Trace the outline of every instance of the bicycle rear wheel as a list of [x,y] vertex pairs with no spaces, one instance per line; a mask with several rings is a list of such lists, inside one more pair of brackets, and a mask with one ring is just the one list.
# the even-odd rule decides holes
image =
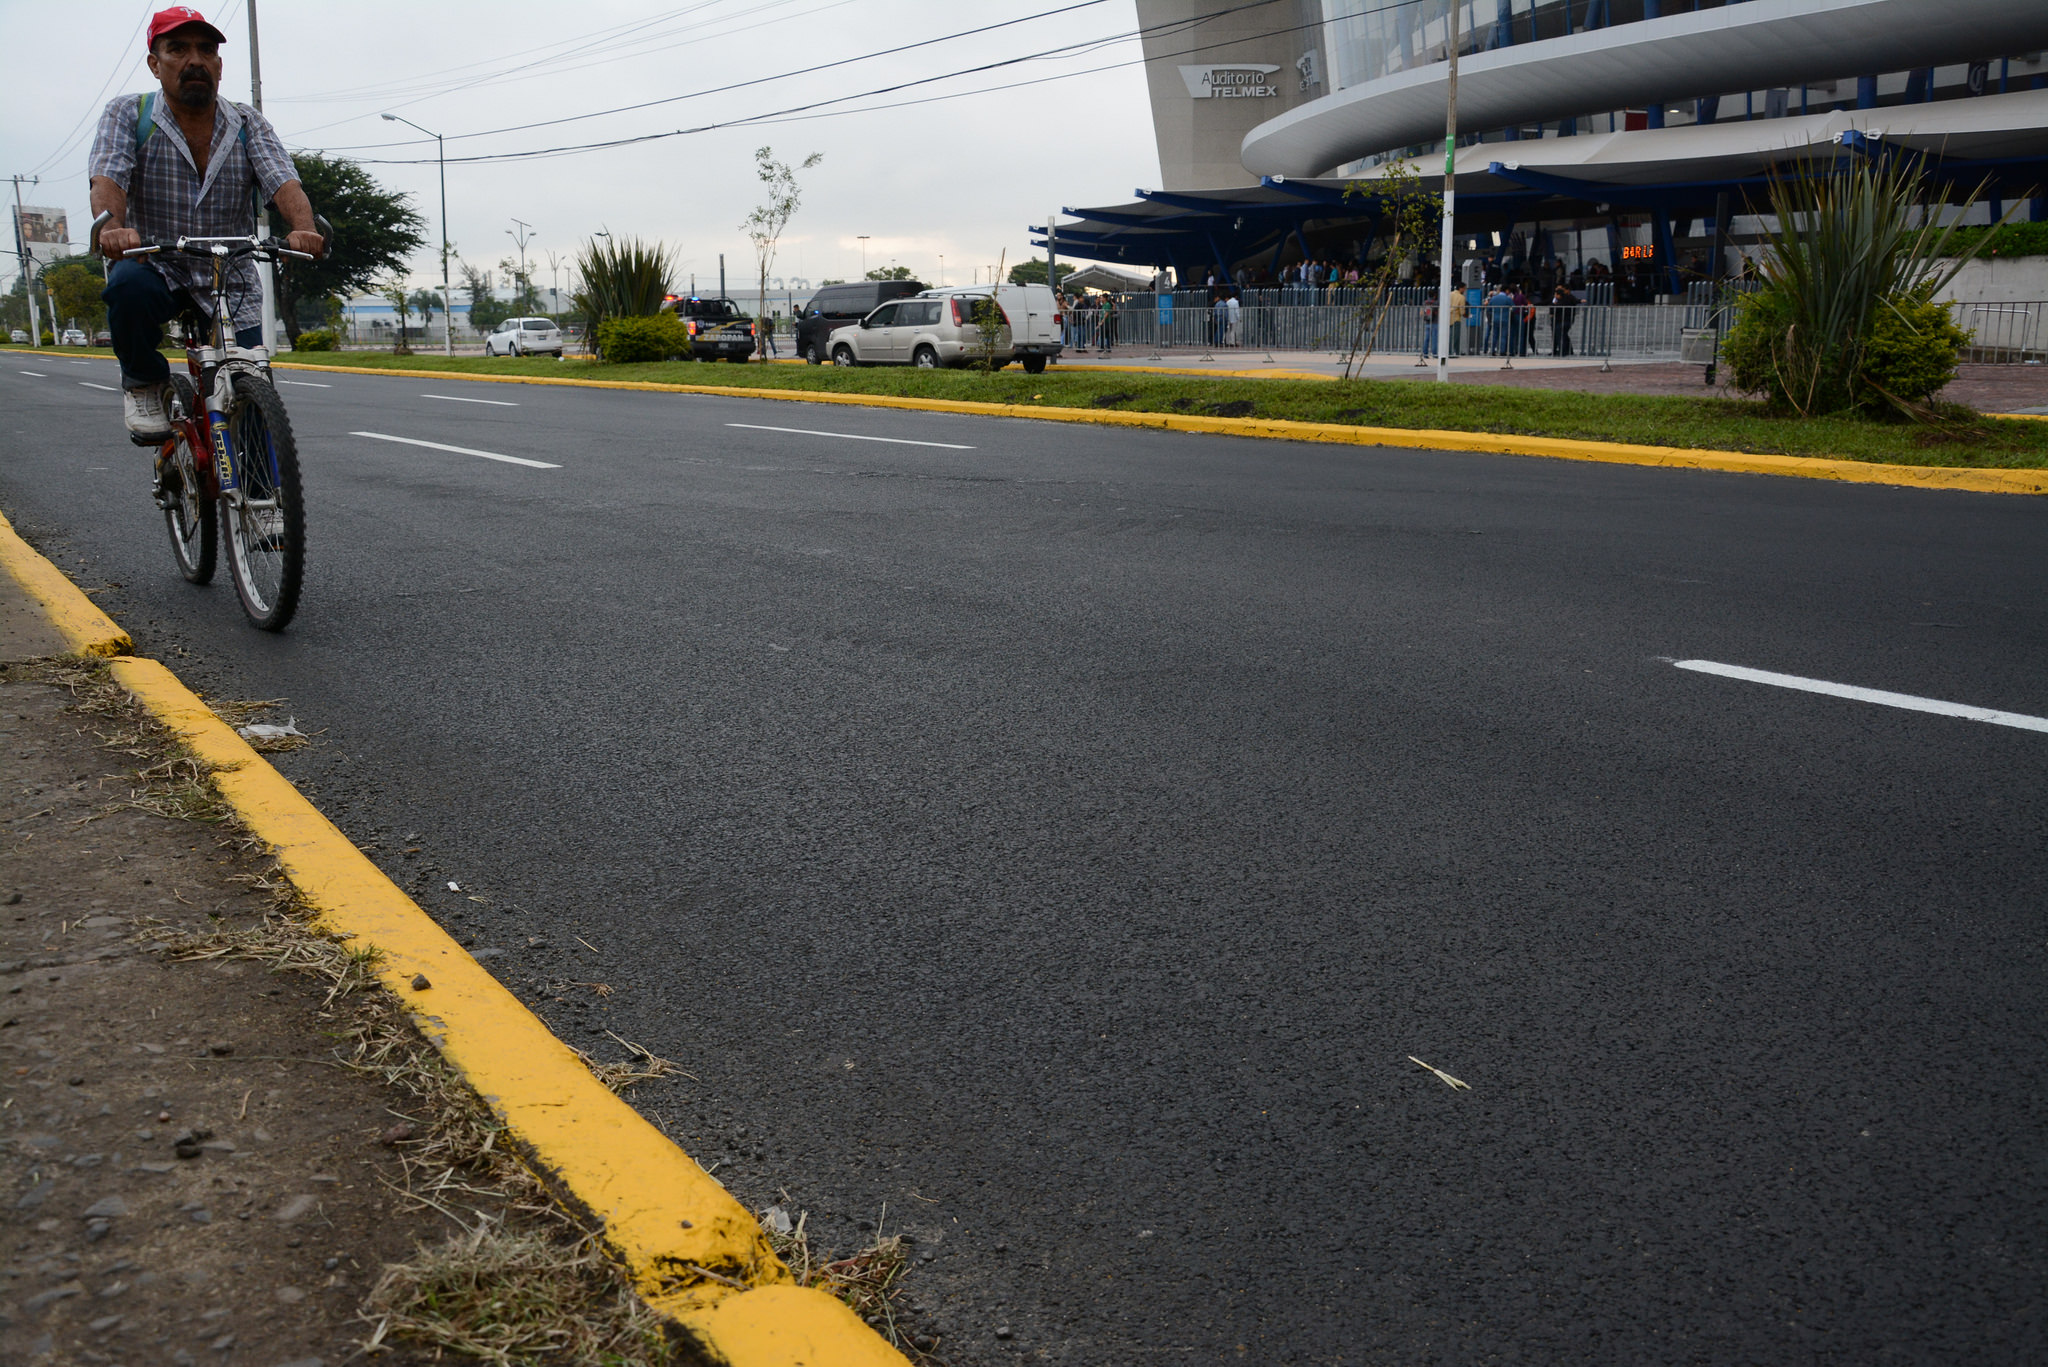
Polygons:
[[267,380],[247,373],[233,376],[234,402],[227,416],[229,444],[238,465],[239,488],[220,494],[220,516],[229,548],[229,562],[238,595],[249,621],[263,630],[281,631],[294,615],[300,594],[304,565],[305,522],[299,462],[288,416],[279,395]]
[[[163,512],[174,557],[184,578],[195,584],[209,584],[215,572],[217,551],[217,520],[215,500],[209,496],[208,482],[198,468],[184,423],[173,426],[173,435],[160,454],[158,468],[160,486],[157,499]],[[186,418],[198,411],[196,393],[188,377],[173,375],[172,381]]]

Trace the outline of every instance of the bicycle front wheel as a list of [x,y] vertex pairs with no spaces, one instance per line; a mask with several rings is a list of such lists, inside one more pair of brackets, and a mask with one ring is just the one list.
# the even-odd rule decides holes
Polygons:
[[[184,578],[193,584],[210,583],[216,567],[216,505],[188,439],[189,428],[180,421],[159,457],[157,502],[162,509],[174,557]],[[198,411],[196,394],[190,380],[183,376],[172,376],[186,417]]]
[[235,398],[227,419],[229,442],[238,466],[238,488],[221,492],[219,511],[235,587],[247,617],[258,628],[279,632],[289,623],[298,605],[304,567],[305,520],[299,463],[289,419],[279,395],[267,380],[246,373],[233,376]]

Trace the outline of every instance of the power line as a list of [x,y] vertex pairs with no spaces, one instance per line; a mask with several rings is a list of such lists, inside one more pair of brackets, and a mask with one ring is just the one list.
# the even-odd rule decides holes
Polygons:
[[[837,60],[726,85],[599,111],[466,134],[450,135],[448,140],[472,139],[563,124],[710,96],[829,70],[986,33],[1099,5],[1107,0],[1082,0],[1076,3],[1022,17]],[[370,150],[418,144],[422,140],[410,139],[403,141],[326,149],[335,151]],[[1058,53],[1084,44],[1071,44],[1048,52]]]
[[[1105,45],[1162,30],[1183,30],[1208,19],[1261,5],[1267,0],[1253,0],[1219,11],[1099,39],[1067,44],[1035,53],[750,116],[657,133],[516,152],[479,154],[447,160],[469,164],[521,161],[603,150],[734,127],[797,121],[796,116],[855,100],[869,98]],[[1319,20],[1248,35],[1240,35],[1158,56],[1163,60],[1212,50],[1230,44],[1293,33],[1321,26]],[[427,165],[436,159],[356,159],[364,165]],[[926,103],[987,93],[1015,87],[1008,85],[957,92],[930,100],[904,103]],[[1068,75],[1079,75],[1142,64],[1144,57]],[[1374,12],[1400,8],[1423,0],[1396,0]],[[839,113],[870,112],[860,108]],[[901,107],[887,104],[873,109]],[[1060,75],[1043,80],[1065,79]],[[1016,84],[1039,84],[1041,80]]]

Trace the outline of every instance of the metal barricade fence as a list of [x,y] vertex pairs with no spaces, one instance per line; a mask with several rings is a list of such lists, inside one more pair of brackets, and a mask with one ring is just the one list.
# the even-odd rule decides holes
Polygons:
[[1972,334],[1972,340],[1964,350],[1965,361],[1996,364],[2041,364],[2048,359],[2048,301],[2012,301],[1992,303],[1952,302],[1948,305],[1956,324]]
[[[1109,296],[1104,307],[1066,310],[1064,338],[1069,352],[1136,349],[1146,353],[1231,350],[1343,353],[1352,348],[1362,326],[1372,330],[1372,354],[1379,358],[1434,355],[1433,290],[1415,285],[1391,288],[1374,317],[1368,291],[1301,287],[1242,291],[1233,307],[1199,291]],[[1610,287],[1589,287],[1579,304],[1561,307],[1542,302],[1520,309],[1511,304],[1480,304],[1454,330],[1453,355],[1562,356],[1641,359],[1678,359],[1687,332],[1733,325],[1735,299],[1758,288],[1752,281],[1698,284],[1670,304],[1612,304]],[[1950,304],[1957,323],[1974,334],[1964,360],[1981,363],[2040,363],[2048,359],[2048,301]]]

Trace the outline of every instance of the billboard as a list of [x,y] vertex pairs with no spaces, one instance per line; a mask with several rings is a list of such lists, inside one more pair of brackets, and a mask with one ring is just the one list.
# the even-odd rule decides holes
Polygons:
[[32,206],[22,206],[18,208],[18,228],[23,241],[33,244],[69,243],[67,212],[61,208]]

